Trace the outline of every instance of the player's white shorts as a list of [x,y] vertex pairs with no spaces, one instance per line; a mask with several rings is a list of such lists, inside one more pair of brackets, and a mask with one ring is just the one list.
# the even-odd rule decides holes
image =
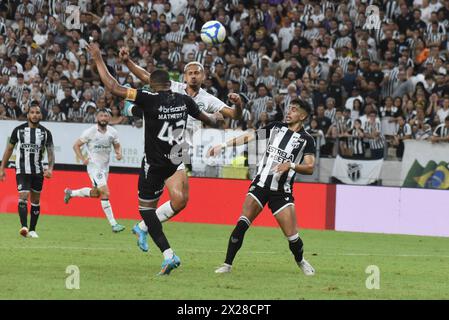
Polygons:
[[99,169],[97,168],[88,168],[88,174],[92,182],[92,185],[97,188],[102,187],[107,185],[108,175],[108,171]]

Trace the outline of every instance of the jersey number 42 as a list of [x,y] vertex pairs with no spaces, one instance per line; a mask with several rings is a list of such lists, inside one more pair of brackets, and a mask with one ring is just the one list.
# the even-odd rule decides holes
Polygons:
[[176,121],[175,125],[170,125],[170,123],[168,122],[164,122],[164,124],[159,132],[158,137],[161,141],[164,141],[172,145],[175,143],[177,144],[181,144],[183,142],[184,138],[184,132],[186,124],[186,120],[181,120],[177,122]]

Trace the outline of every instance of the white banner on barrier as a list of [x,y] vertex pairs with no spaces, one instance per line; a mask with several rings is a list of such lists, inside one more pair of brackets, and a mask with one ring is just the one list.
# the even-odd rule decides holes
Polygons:
[[337,156],[336,161],[335,159],[332,175],[334,177],[346,184],[361,185],[368,185],[373,183],[379,179],[383,163],[383,159],[377,160],[365,160],[347,159]]
[[[66,123],[47,122],[41,122],[42,125],[51,131],[54,141],[56,164],[80,165],[82,163],[77,159],[73,149],[73,144],[79,137],[84,130],[92,126],[92,124]],[[122,167],[133,167],[137,168],[141,166],[143,151],[143,129],[136,128],[131,126],[120,125],[114,126],[117,130],[122,148],[123,158],[121,161],[117,161],[111,153],[111,166]],[[17,121],[0,121],[0,152],[4,151],[10,136],[14,128],[22,123]],[[13,160],[15,156],[13,154]]]
[[[226,148],[220,156],[212,158],[206,158],[206,153],[210,147],[220,144],[242,134],[243,130],[231,130],[203,129],[195,132],[193,139],[194,147],[192,151],[192,165],[195,170],[203,170],[208,165],[230,165],[235,158],[242,155],[248,147],[244,146]],[[56,164],[80,165],[82,163],[76,158],[73,148],[73,144],[79,137],[84,130],[92,126],[91,124],[67,123],[49,122],[40,123],[52,132],[55,148]],[[113,127],[117,129],[122,148],[123,158],[121,161],[117,161],[111,152],[111,166],[116,167],[123,167],[140,168],[144,150],[143,139],[143,128],[138,128],[127,125],[117,125]],[[22,123],[17,121],[0,121],[0,152],[4,151],[10,136],[14,128]],[[14,155],[11,160],[15,160]],[[260,151],[265,150],[261,147]]]

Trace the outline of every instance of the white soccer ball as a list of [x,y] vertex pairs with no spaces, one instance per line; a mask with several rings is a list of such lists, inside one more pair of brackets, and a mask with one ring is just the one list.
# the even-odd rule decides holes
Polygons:
[[202,41],[208,44],[216,44],[220,43],[224,41],[226,37],[226,31],[225,27],[218,21],[214,20],[213,21],[209,21],[204,24],[201,29],[201,37]]

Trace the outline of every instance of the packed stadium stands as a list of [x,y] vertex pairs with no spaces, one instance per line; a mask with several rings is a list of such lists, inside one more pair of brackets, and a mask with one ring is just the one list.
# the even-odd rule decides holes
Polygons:
[[[112,123],[139,125],[137,120],[120,115],[124,104],[104,89],[92,66],[85,47],[90,40],[99,42],[108,65],[120,83],[137,88],[143,86],[118,57],[118,48],[127,45],[133,59],[149,71],[159,68],[169,69],[172,79],[182,81],[183,66],[190,61],[199,61],[205,66],[206,74],[204,89],[227,102],[227,92],[239,92],[246,101],[242,120],[226,120],[223,128],[258,128],[272,121],[282,120],[289,101],[298,96],[310,103],[315,111],[307,128],[320,140],[321,156],[333,157],[338,153],[344,156],[380,158],[388,155],[399,158],[403,157],[403,139],[430,140],[435,135],[431,142],[447,142],[449,134],[449,61],[447,36],[449,28],[449,0],[382,1],[378,0],[322,1],[275,0],[257,1],[171,0],[142,1],[132,0],[84,1],[24,0],[19,1],[1,1],[0,10],[0,119],[24,120],[27,109],[32,103],[39,103],[48,121],[93,123],[95,109],[109,107],[113,112]],[[223,44],[216,46],[206,45],[200,41],[199,31],[203,23],[215,19],[226,25],[228,37]],[[69,28],[70,5],[80,6],[80,26]],[[379,23],[370,26],[366,12],[372,4],[379,8]]]

